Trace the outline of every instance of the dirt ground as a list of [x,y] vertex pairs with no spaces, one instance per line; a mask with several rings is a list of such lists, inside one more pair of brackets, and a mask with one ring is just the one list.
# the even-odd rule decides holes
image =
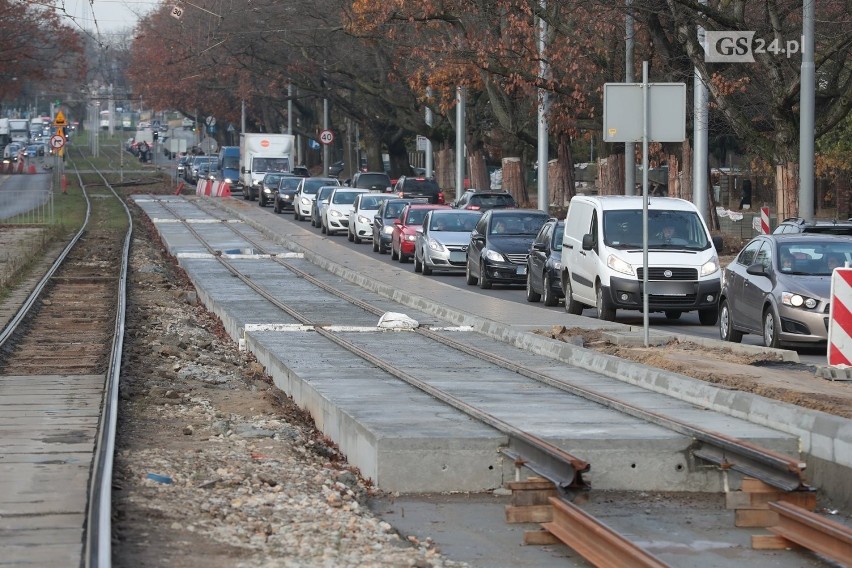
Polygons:
[[615,345],[604,338],[602,331],[556,326],[548,330],[537,330],[539,334],[564,341],[577,337],[582,337],[584,347],[657,368],[669,370],[718,385],[724,388],[754,393],[766,397],[852,419],[852,383],[826,380],[815,375],[814,368],[806,365],[785,362],[763,356],[745,356],[723,348],[709,348],[687,341],[674,340],[664,345],[648,347],[628,347]]

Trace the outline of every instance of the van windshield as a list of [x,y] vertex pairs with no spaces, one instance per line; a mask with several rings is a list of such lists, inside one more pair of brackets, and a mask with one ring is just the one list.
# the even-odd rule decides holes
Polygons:
[[225,155],[222,162],[222,169],[239,169],[239,156]]
[[[662,211],[648,210],[648,247],[655,249],[671,249],[704,250],[712,246],[698,213],[691,211]],[[620,249],[641,249],[643,245],[643,237],[642,210],[614,210],[603,212],[603,229],[604,241],[607,246]]]

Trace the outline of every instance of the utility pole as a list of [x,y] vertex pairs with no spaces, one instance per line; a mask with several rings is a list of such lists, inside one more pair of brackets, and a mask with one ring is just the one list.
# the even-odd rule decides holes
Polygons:
[[[538,90],[538,130],[537,134],[538,140],[537,154],[538,162],[537,189],[537,198],[538,208],[546,213],[549,209],[548,184],[548,168],[549,156],[548,147],[549,143],[548,126],[548,116],[549,97],[546,89],[541,86]],[[547,28],[547,22],[539,17],[539,36],[538,45],[540,62],[539,63],[539,78],[542,82],[548,78],[549,71],[545,56]],[[540,0],[539,4],[542,11],[546,9],[546,0]]]
[[466,100],[464,87],[458,85],[457,89],[456,128],[456,186],[455,190],[456,196],[456,200],[461,196],[464,191],[465,153],[464,143],[465,137],[465,108]]
[[[626,63],[625,70],[625,83],[632,83],[634,79],[634,20],[632,8],[632,0],[626,0],[627,12],[625,24],[626,40],[626,44],[625,59]],[[631,196],[635,195],[636,184],[635,181],[635,142],[625,142],[624,173],[624,191],[626,196]]]
[[799,216],[809,221],[814,218],[814,167],[815,107],[815,64],[814,60],[815,52],[815,6],[816,0],[804,0],[803,9],[803,30],[800,95],[800,135],[799,174]]

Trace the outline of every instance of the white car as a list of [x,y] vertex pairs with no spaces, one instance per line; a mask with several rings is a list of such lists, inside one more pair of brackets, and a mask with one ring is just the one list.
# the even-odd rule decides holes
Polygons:
[[357,189],[346,187],[338,187],[329,195],[328,204],[321,210],[321,230],[330,236],[340,231],[348,230],[349,216],[353,209],[353,205],[356,198],[359,194],[368,192],[370,190],[362,189]]
[[337,178],[327,177],[310,177],[302,180],[297,190],[295,199],[294,210],[294,217],[296,221],[301,221],[310,219],[313,202],[320,187],[329,185],[340,186],[340,182]]
[[386,194],[371,192],[356,196],[352,211],[349,216],[348,223],[348,240],[360,244],[363,239],[373,240],[373,226],[375,214],[384,200],[394,197],[392,194]]

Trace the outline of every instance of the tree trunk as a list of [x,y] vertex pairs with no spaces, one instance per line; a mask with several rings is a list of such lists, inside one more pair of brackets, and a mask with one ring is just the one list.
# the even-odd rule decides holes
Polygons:
[[598,195],[624,195],[624,154],[614,154],[599,160]]
[[470,183],[470,187],[482,190],[490,190],[490,179],[486,165],[483,151],[479,149],[468,153],[468,167]]
[[776,166],[776,175],[775,179],[776,193],[776,218],[780,222],[786,218],[798,216],[798,164],[791,161],[787,161]]
[[516,157],[508,157],[502,159],[503,177],[503,189],[509,192],[521,206],[527,206],[528,202],[521,164],[520,158]]
[[668,196],[680,198],[682,190],[680,180],[680,164],[678,156],[675,154],[668,154],[667,160],[668,168]]
[[566,206],[575,193],[575,181],[573,156],[571,150],[571,138],[566,134],[559,135],[559,141],[557,151],[557,160],[552,163],[554,167],[549,167],[549,186],[550,204],[558,208],[562,208]]
[[[455,195],[455,179],[454,175],[455,169],[455,151],[448,147],[448,143],[444,141],[443,147],[435,152],[435,178],[440,188],[444,190],[445,195]],[[452,201],[448,198],[447,201]]]
[[836,213],[835,218],[840,219],[845,219],[852,218],[852,199],[850,199],[850,174],[847,172],[839,172],[835,181],[833,190],[836,197]]

